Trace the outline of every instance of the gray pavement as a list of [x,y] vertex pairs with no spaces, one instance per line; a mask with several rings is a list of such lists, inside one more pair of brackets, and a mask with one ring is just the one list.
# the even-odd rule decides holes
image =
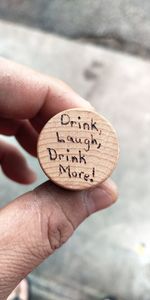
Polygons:
[[67,36],[73,38],[79,38],[88,39],[92,42],[98,43],[139,54],[149,56],[150,52],[150,1],[148,0],[99,0],[21,0],[7,0],[3,1],[0,1],[0,17],[9,20],[16,22],[24,23],[30,26],[34,26],[55,33]]
[[[119,201],[113,207],[96,214],[82,224],[75,234],[66,245],[59,250],[31,274],[32,285],[32,299],[41,300],[55,300],[64,299],[69,300],[100,299],[105,294],[115,295],[119,300],[150,300],[150,283],[149,279],[150,271],[150,205],[149,201],[150,195],[150,138],[149,134],[150,126],[150,63],[137,58],[85,44],[70,41],[48,34],[5,23],[0,21],[0,55],[32,67],[47,74],[58,77],[64,80],[95,106],[97,111],[109,119],[118,132],[121,150],[119,164],[113,176],[119,186]],[[31,188],[14,184],[0,176],[0,195],[3,204],[22,192]],[[27,155],[30,162],[36,169],[39,176],[38,183],[42,182],[45,178],[36,161]]]

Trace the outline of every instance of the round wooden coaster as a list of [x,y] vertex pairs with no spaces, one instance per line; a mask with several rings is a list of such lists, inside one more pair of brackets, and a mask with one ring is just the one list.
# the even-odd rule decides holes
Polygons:
[[102,116],[93,111],[78,109],[70,109],[59,113],[49,120],[41,131],[38,142],[38,156],[40,164],[44,172],[52,181],[61,186],[68,189],[80,190],[89,188],[102,182],[110,176],[117,163],[119,151],[118,142],[115,130],[114,130],[109,122]]

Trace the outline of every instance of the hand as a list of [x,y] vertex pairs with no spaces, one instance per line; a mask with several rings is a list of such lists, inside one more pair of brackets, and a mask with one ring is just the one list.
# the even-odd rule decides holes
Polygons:
[[[93,213],[109,206],[115,202],[117,195],[116,188],[113,182],[108,181],[88,191],[78,191],[76,192],[64,190],[49,181],[21,196],[0,210],[0,299],[4,300],[23,278],[65,242],[69,238],[80,223],[86,218]],[[37,73],[26,68],[1,58],[0,63],[0,133],[6,135],[14,135],[23,148],[36,157],[36,147],[38,134],[49,118],[62,110],[77,107],[90,108],[90,104],[75,93],[73,90],[63,83],[55,79]],[[0,140],[0,161],[2,169],[6,176],[17,182],[25,184],[32,183],[35,179],[35,174],[28,166],[23,156],[15,147]]]

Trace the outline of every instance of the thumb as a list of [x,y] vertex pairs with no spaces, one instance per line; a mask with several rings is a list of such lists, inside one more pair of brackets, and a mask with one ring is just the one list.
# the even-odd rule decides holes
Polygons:
[[10,293],[25,276],[29,273],[47,257],[63,244],[68,239],[79,224],[87,217],[91,214],[112,204],[116,199],[116,188],[112,182],[108,181],[95,188],[84,191],[77,191],[77,192],[65,190],[56,186],[50,182],[46,182],[34,190],[19,197],[0,211],[0,295],[0,299],[3,300],[7,298]]

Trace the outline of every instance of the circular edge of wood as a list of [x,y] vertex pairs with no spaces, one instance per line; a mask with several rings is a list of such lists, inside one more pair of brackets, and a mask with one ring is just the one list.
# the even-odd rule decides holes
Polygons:
[[[119,141],[118,136],[116,131],[113,127],[111,123],[102,115],[94,110],[90,109],[78,108],[70,108],[72,109],[67,109],[63,111],[61,111],[50,118],[45,124],[40,132],[38,139],[37,146],[37,155],[40,166],[43,171],[48,178],[49,179],[55,184],[64,189],[69,190],[79,191],[80,190],[88,190],[94,188],[108,179],[111,175],[115,169],[117,165],[119,158],[120,152]],[[63,113],[62,112],[75,111],[84,111],[91,112],[96,115],[102,119],[109,125],[111,129],[114,133],[116,137],[117,145],[117,154],[115,162],[113,167],[110,171],[104,178],[103,180],[99,182],[83,188],[75,187],[65,187],[64,185],[50,177],[50,175],[46,172],[41,163],[39,156],[39,150],[38,152],[39,146],[39,141],[43,131],[47,123],[53,118],[58,116]]]

